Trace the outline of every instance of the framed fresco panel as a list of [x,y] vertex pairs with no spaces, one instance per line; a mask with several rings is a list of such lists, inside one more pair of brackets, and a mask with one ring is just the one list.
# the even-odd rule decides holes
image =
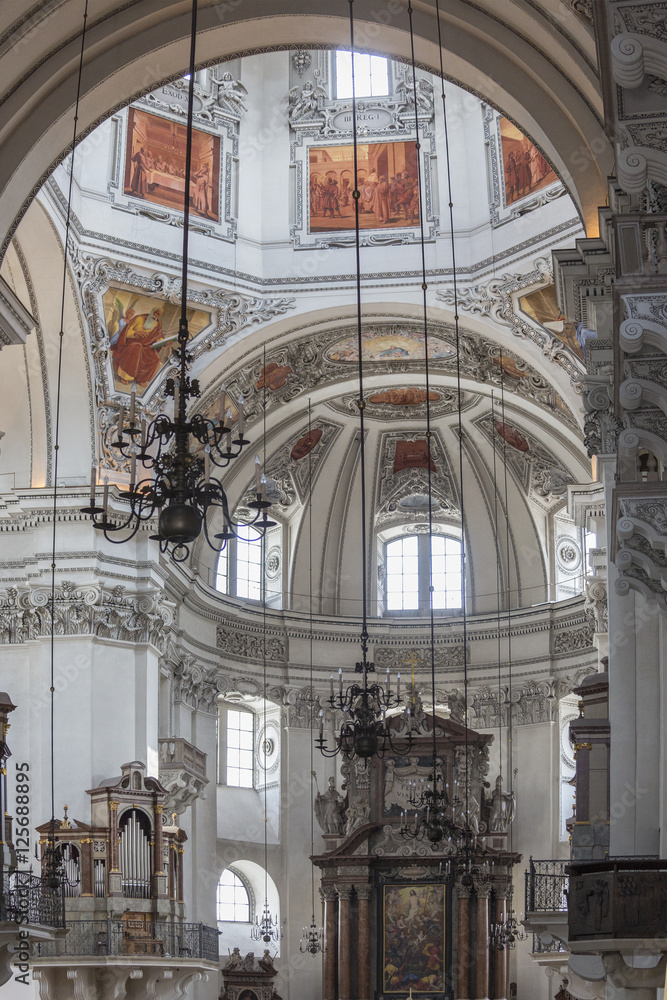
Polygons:
[[[417,156],[414,141],[358,143],[357,164],[360,196],[359,205],[360,228],[386,230],[420,225]],[[308,206],[309,228],[311,233],[355,230],[353,145],[345,145],[311,146],[308,151]]]
[[504,117],[500,117],[499,122],[505,202],[508,206],[558,181],[558,177],[544,157],[523,133]]
[[[110,286],[103,296],[104,317],[109,340],[109,354],[112,367],[114,388],[118,391],[130,393],[134,387],[138,396],[142,395],[165,365],[171,354],[177,339],[180,316],[180,305],[148,295]],[[204,310],[188,309],[187,314],[190,336],[194,337],[211,323],[211,315]]]
[[382,934],[380,984],[379,992],[385,994],[408,994],[411,989],[417,993],[427,992],[429,996],[446,993],[448,977],[445,970],[446,952],[446,890],[442,883],[402,883],[382,885]]
[[[131,107],[128,113],[124,194],[173,209],[182,210],[185,190],[186,127],[180,123]],[[214,222],[220,222],[220,138],[195,128],[193,132],[192,168],[189,180],[190,210],[194,214]]]

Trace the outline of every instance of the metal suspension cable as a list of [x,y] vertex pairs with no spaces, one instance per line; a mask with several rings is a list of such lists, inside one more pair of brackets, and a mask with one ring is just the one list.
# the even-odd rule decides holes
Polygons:
[[503,766],[502,759],[502,714],[501,695],[502,689],[501,666],[501,622],[502,588],[501,556],[498,533],[499,526],[498,507],[499,502],[498,489],[496,444],[497,436],[495,422],[495,397],[492,389],[491,394],[492,417],[491,415],[492,429],[493,475],[494,501],[494,536],[496,552],[497,611],[497,648],[498,670],[498,712],[499,716],[498,729],[499,753],[499,771],[502,783]]
[[[506,453],[506,442],[503,436],[504,503],[505,507],[505,533],[507,568],[507,617],[508,679],[508,779],[510,796],[513,794],[514,775],[513,770],[513,746],[512,691],[512,603],[510,569],[510,536],[508,494],[508,474]],[[503,425],[505,425],[504,373],[501,364],[501,417]],[[512,825],[510,825],[510,851],[512,848]]]
[[458,307],[458,286],[457,277],[451,173],[451,157],[445,88],[442,38],[439,0],[435,0],[439,61],[444,129],[451,253],[452,261],[454,318],[456,351],[457,406],[458,412],[459,470],[462,538],[461,551],[461,577],[464,690],[465,758],[465,798],[466,834],[469,826],[469,747],[468,724],[468,652],[467,647],[466,568],[467,530],[464,499],[463,450],[460,331]]
[[[310,758],[310,774],[311,800],[314,800],[314,753],[313,720],[314,697],[313,686],[313,584],[312,580],[313,572],[312,543],[312,447],[308,454],[308,528],[309,550],[309,675],[310,701],[310,716],[309,720],[310,738],[309,744]],[[315,927],[314,900],[314,865],[311,860],[311,892],[312,926]],[[311,859],[314,854],[314,809],[310,809],[310,831]],[[311,441],[311,400],[308,399],[308,440]]]
[[433,776],[433,791],[436,792],[436,762],[437,754],[436,731],[435,635],[434,610],[433,558],[432,442],[430,400],[429,341],[427,303],[427,280],[425,254],[425,234],[422,189],[422,168],[420,151],[421,147],[417,95],[417,79],[414,40],[413,11],[411,0],[408,1],[408,9],[411,55],[413,99],[415,114],[415,144],[417,164],[417,177],[420,235],[424,345],[424,369],[425,377],[428,503],[428,526],[429,548],[428,560],[429,574],[429,611],[431,658],[432,736]]
[[360,465],[361,487],[361,530],[362,552],[362,631],[361,636],[362,660],[365,688],[368,639],[367,616],[367,554],[365,440],[364,412],[365,408],[363,374],[363,349],[361,303],[360,223],[360,194],[358,180],[358,142],[356,102],[354,10],[354,0],[349,0],[349,17],[351,65],[354,188],[353,192],[355,225],[356,300],[357,310],[358,378],[359,394],[358,406],[360,419]]
[[54,727],[55,715],[54,711],[55,639],[55,588],[58,482],[62,376],[64,340],[64,321],[68,266],[68,257],[71,233],[71,211],[73,188],[75,152],[78,128],[78,123],[88,12],[88,0],[85,0],[84,7],[78,68],[72,139],[63,258],[63,267],[58,348],[57,377],[54,442],[51,568],[50,649],[50,759],[51,771],[50,778],[51,824],[50,843],[51,851],[55,850],[55,800]]

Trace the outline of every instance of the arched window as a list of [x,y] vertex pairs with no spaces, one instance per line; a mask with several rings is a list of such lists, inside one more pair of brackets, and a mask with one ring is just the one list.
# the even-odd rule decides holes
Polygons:
[[[390,613],[411,612],[416,615],[427,615],[429,611],[429,588],[431,584],[429,568],[429,534],[403,536],[386,543],[386,611]],[[462,605],[462,552],[461,541],[453,536],[433,535],[431,548],[433,593],[432,602],[434,610],[447,610],[460,609]]]
[[[385,96],[389,94],[388,77],[388,61],[386,57],[371,55],[357,52],[354,57],[355,91],[356,98]],[[352,99],[352,52],[345,50],[335,52],[336,84],[336,99]]]
[[236,542],[236,597],[257,600],[262,600],[262,542],[260,534],[252,528],[240,529]]
[[241,877],[231,869],[227,868],[222,872],[217,888],[217,921],[225,921],[251,923],[251,911],[250,896],[247,886]]
[[219,592],[224,593],[228,593],[228,562],[229,542],[220,552],[217,561],[215,583],[215,589]]

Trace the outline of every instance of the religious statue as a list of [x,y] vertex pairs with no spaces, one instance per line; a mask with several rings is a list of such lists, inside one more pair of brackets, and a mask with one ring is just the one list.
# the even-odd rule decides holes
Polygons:
[[335,779],[332,775],[329,779],[327,791],[323,794],[318,791],[316,797],[314,807],[316,817],[324,834],[342,834],[345,806],[345,801],[335,787]]
[[265,949],[262,958],[258,959],[258,964],[261,970],[267,973],[276,974],[277,971],[274,965],[272,957],[268,949]]
[[313,118],[319,110],[319,99],[326,97],[326,91],[320,86],[316,86],[310,81],[306,81],[305,85],[292,87],[289,92],[289,120],[291,124],[297,121]]
[[225,971],[230,971],[241,968],[243,961],[239,948],[235,947],[230,955],[227,963],[225,967]]
[[514,792],[504,792],[502,788],[502,776],[499,774],[496,780],[494,790],[491,797],[491,807],[489,823],[489,833],[505,833],[513,819],[515,807],[515,796]]
[[247,95],[247,89],[238,81],[234,80],[230,72],[225,72],[222,77],[218,82],[218,103],[222,111],[225,111],[234,116],[239,118],[243,116],[247,110],[244,99]]
[[243,971],[254,971],[254,952],[250,952],[246,954],[243,960]]

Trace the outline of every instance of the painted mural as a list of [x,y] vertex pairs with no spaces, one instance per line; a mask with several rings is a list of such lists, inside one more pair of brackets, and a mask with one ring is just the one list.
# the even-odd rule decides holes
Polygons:
[[[406,329],[386,334],[377,335],[371,332],[362,334],[362,360],[367,361],[408,361],[424,359],[424,338],[422,333],[416,330]],[[326,355],[328,360],[336,362],[358,362],[358,346],[356,334],[338,341],[327,350]],[[448,359],[455,356],[455,349],[443,339],[429,336],[429,360]]]
[[552,333],[579,358],[583,358],[583,352],[582,347],[585,340],[593,332],[584,329],[578,330],[574,324],[568,322],[557,304],[554,284],[519,298],[519,302],[521,310]]
[[265,388],[271,391],[275,391],[285,386],[293,369],[288,365],[281,365],[275,362],[271,362],[263,367],[259,377],[255,382],[255,387],[259,390]]
[[[419,225],[419,194],[417,170],[417,154],[414,142],[395,141],[382,143],[358,144],[357,166],[359,191],[359,222],[362,229],[383,229]],[[355,229],[354,190],[354,165],[352,145],[310,147],[309,152],[309,219],[311,233],[337,230],[351,230]]]
[[311,429],[309,432],[298,440],[293,447],[290,453],[290,458],[295,461],[300,461],[308,455],[319,442],[322,437],[323,433],[322,429],[316,427]]
[[[186,179],[185,173],[186,130],[185,125],[130,107],[128,117],[124,193],[165,207],[179,210],[183,209]],[[190,211],[208,220],[219,221],[220,138],[195,129],[193,133],[192,163],[189,181]]]
[[[399,387],[386,390],[372,395],[368,398],[370,403],[382,404],[384,403],[395,406],[416,406],[426,402],[427,394],[425,389],[413,387]],[[441,397],[439,393],[433,391],[429,391],[428,396],[429,401],[439,401]]]
[[[138,396],[143,393],[168,360],[177,339],[181,306],[153,297],[140,294],[111,286],[103,297],[104,310],[115,389],[130,393],[134,387]],[[188,309],[189,336],[194,337],[211,323],[211,316],[202,310]]]
[[420,884],[411,885],[387,885],[383,887],[383,989],[385,993],[406,993],[411,990],[416,992],[445,993],[445,890],[442,884]]
[[529,449],[529,443],[517,428],[507,423],[500,420],[494,420],[493,424],[496,434],[512,447],[521,452],[527,452]]
[[[429,465],[428,449],[428,445],[425,439],[413,441],[396,441],[393,468],[393,475],[406,469],[420,468],[428,469]],[[435,472],[435,465],[431,457],[430,463],[431,471]]]
[[557,181],[558,177],[544,157],[523,133],[502,116],[499,121],[504,176],[505,204],[509,205]]

